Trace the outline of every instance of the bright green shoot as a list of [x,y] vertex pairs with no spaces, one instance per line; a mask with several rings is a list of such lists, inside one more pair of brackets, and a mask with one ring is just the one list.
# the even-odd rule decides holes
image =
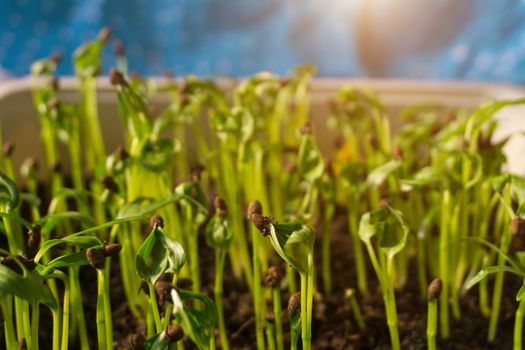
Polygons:
[[[185,333],[195,344],[201,350],[215,350],[215,337],[214,332],[218,319],[217,309],[210,299],[201,294],[184,290],[180,290],[172,289],[171,294],[173,305],[173,314]],[[201,303],[202,307],[198,309],[189,307],[183,303],[186,301],[191,301]]]
[[[380,209],[364,214],[361,218],[359,229],[359,235],[361,239],[365,244],[371,260],[372,265],[379,281],[382,290],[385,306],[387,319],[387,323],[390,334],[392,348],[395,350],[400,350],[400,343],[397,324],[397,314],[394,287],[394,258],[404,247],[408,237],[409,229],[405,223],[401,212],[387,205]],[[379,244],[379,251],[377,254],[371,239],[377,237]],[[384,255],[384,258],[378,257],[378,253]],[[396,229],[400,227],[400,234]]]
[[222,297],[223,295],[223,278],[224,266],[228,250],[230,249],[233,239],[233,235],[227,219],[227,207],[225,201],[219,197],[215,197],[214,202],[215,214],[208,224],[206,230],[206,240],[209,246],[215,248],[215,278],[214,287],[215,303],[217,307],[219,328],[221,345],[222,349],[226,350],[230,350],[225,322]]
[[171,273],[177,275],[185,263],[186,259],[184,251],[182,247],[179,243],[168,238],[163,232],[164,220],[158,215],[154,215],[150,221],[152,230],[138,250],[136,258],[136,267],[138,275],[146,282],[149,288],[150,305],[150,309],[153,315],[156,331],[159,332],[163,329],[157,302],[155,287],[155,283],[164,273]]
[[427,321],[427,341],[429,350],[436,350],[437,319],[438,313],[437,303],[442,289],[442,284],[441,279],[438,278],[431,281],[428,288],[427,297],[428,304]]
[[269,236],[273,247],[280,257],[293,267],[300,274],[301,280],[300,308],[301,310],[301,330],[303,349],[311,349],[311,332],[314,279],[314,261],[313,252],[315,237],[314,231],[307,225],[293,222],[287,223],[277,223],[273,224],[271,218],[262,216],[258,214],[252,214],[250,218],[255,225],[264,236]]

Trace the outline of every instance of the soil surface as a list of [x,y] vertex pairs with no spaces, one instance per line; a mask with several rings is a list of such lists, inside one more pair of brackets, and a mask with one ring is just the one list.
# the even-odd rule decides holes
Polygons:
[[[330,296],[322,294],[322,280],[318,278],[318,292],[315,296],[312,331],[313,335],[312,348],[317,350],[330,349],[390,349],[390,341],[381,294],[373,271],[368,271],[370,295],[357,295],[367,328],[364,332],[358,329],[344,293],[347,288],[357,288],[352,250],[352,242],[347,230],[345,215],[339,215],[333,223],[332,253],[333,292]],[[492,343],[487,343],[488,320],[479,310],[477,289],[474,288],[461,298],[461,317],[458,321],[451,317],[451,336],[446,340],[440,339],[438,330],[438,349],[512,349],[514,314],[517,306],[515,295],[521,284],[519,278],[506,274],[497,339]],[[254,314],[249,291],[244,284],[234,278],[227,262],[224,275],[224,306],[231,349],[255,349]],[[410,279],[404,289],[396,291],[400,341],[402,349],[426,349],[426,329],[427,303],[418,289],[414,263],[411,263]],[[120,274],[119,261],[115,258],[111,274],[111,296],[115,345],[116,349],[130,349],[130,335],[139,332],[145,332],[145,325],[134,318],[128,308]],[[97,287],[96,271],[87,265],[81,269],[81,281],[87,326],[92,349],[96,349],[96,329],[95,314]],[[213,269],[214,259],[213,250],[207,246],[202,231],[200,237],[201,273],[204,293],[213,300]],[[51,349],[51,316],[48,310],[42,306],[41,310],[40,349]],[[282,293],[285,349],[289,348],[289,326],[286,314],[286,306],[289,295],[284,287]],[[320,236],[317,242],[316,266],[321,267]],[[188,339],[184,339],[185,349],[197,349]],[[72,339],[70,349],[78,348],[77,343]],[[280,260],[274,260],[275,264],[285,267]],[[220,344],[217,333],[217,348]]]

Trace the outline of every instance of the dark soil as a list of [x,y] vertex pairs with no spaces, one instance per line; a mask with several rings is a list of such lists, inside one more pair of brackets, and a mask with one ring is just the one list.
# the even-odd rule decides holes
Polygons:
[[[369,274],[371,294],[358,297],[367,327],[366,331],[360,332],[353,318],[344,294],[345,288],[356,288],[351,241],[345,225],[345,218],[341,217],[334,224],[332,245],[334,294],[329,296],[318,293],[314,301],[313,338],[313,349],[390,349],[390,340],[386,322],[382,297],[372,270]],[[451,336],[446,340],[438,339],[438,349],[512,349],[514,314],[516,308],[515,295],[520,286],[520,280],[512,276],[506,274],[504,291],[497,337],[494,343],[487,343],[488,321],[479,311],[477,293],[475,287],[461,299],[461,320],[455,320],[451,316]],[[227,325],[232,349],[255,349],[255,338],[253,312],[251,296],[243,283],[235,280],[230,273],[225,273],[224,282],[224,305]],[[426,327],[427,305],[416,285],[416,278],[411,278],[404,290],[396,290],[396,296],[401,344],[402,349],[426,349]],[[124,292],[120,279],[118,263],[114,263],[111,282],[114,334],[116,347],[122,349],[129,348],[129,337],[132,333],[144,332],[144,325],[133,318],[126,305]],[[96,293],[96,275],[92,268],[84,268],[82,285],[84,286],[84,304],[86,308],[86,316],[94,349],[96,340],[95,317]],[[211,299],[213,295],[213,269],[203,269],[213,265],[213,251],[202,241],[201,248],[201,263],[204,291]],[[289,340],[288,323],[283,309],[285,334],[285,342]],[[284,309],[289,295],[284,290],[282,296]],[[195,349],[192,343],[185,339],[185,349]],[[320,252],[316,259],[320,260]]]

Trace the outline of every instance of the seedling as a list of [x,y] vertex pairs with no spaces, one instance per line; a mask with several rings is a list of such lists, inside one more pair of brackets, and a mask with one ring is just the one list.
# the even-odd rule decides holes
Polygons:
[[271,218],[254,213],[250,218],[253,223],[264,236],[269,236],[273,247],[280,257],[293,267],[300,274],[301,280],[301,300],[300,304],[301,314],[301,332],[303,349],[311,349],[311,331],[314,278],[314,269],[313,252],[315,236],[313,231],[309,226],[298,223],[273,223]]
[[271,266],[268,270],[264,278],[264,285],[272,291],[273,311],[273,317],[267,315],[266,319],[270,318],[271,324],[275,324],[276,341],[278,350],[283,350],[284,346],[283,336],[282,315],[282,310],[281,293],[280,288],[282,277],[282,273],[278,266]]
[[[315,69],[308,65],[295,68],[287,78],[263,72],[229,86],[191,76],[153,81],[129,73],[123,43],[116,43],[117,69],[110,69],[110,81],[115,90],[123,131],[123,144],[108,154],[101,136],[96,87],[97,77],[103,73],[101,54],[109,42],[110,32],[104,28],[96,39],[76,50],[74,60],[81,96],[80,104],[68,103],[60,91],[60,81],[54,76],[60,60],[57,55],[35,62],[30,69],[34,78],[33,97],[38,116],[45,159],[37,164],[35,157],[24,161],[19,178],[12,157],[22,145],[18,140],[1,140],[0,167],[0,299],[6,348],[44,346],[38,329],[42,324],[39,305],[46,305],[52,312],[52,349],[110,349],[123,339],[114,339],[113,320],[116,311],[125,313],[141,331],[128,344],[133,349],[183,349],[183,342],[191,341],[200,349],[216,349],[215,329],[217,325],[222,349],[239,347],[239,337],[260,349],[284,349],[287,329],[282,320],[281,292],[288,297],[291,349],[316,347],[336,316],[323,318],[323,303],[319,303],[319,318],[313,322],[313,290],[351,310],[360,337],[339,337],[350,348],[356,338],[386,346],[373,323],[367,324],[369,308],[360,309],[361,299],[372,292],[367,270],[375,272],[382,294],[392,349],[399,349],[404,332],[398,331],[395,294],[405,291],[409,283],[417,283],[422,301],[428,295],[427,347],[436,348],[438,320],[440,338],[462,343],[450,329],[452,316],[464,325],[472,311],[462,315],[460,300],[477,281],[480,313],[489,317],[488,341],[495,341],[499,316],[504,309],[505,270],[525,278],[523,256],[524,179],[501,173],[506,164],[503,149],[508,139],[495,139],[498,121],[493,115],[504,107],[525,103],[525,99],[486,102],[473,112],[429,104],[410,106],[398,112],[399,129],[391,131],[391,113],[374,91],[344,86],[330,101],[329,126],[337,133],[334,148],[318,142],[332,137],[321,133],[323,119],[310,112],[310,81]],[[95,293],[85,279],[87,268],[97,272],[97,300],[95,321],[87,318],[85,293]],[[515,349],[522,348],[521,334],[525,304],[519,289],[514,334]],[[202,231],[214,251],[215,275],[201,273],[212,266],[198,241]],[[115,298],[108,282],[115,263],[126,298]],[[319,270],[314,265],[316,229],[321,237]],[[155,102],[160,92],[171,99],[163,110]],[[216,198],[214,215],[209,217],[207,198]],[[274,264],[278,256],[286,262],[284,274]],[[244,313],[243,303],[253,304],[253,316]],[[339,235],[348,228],[351,244]],[[263,215],[263,208],[285,223]],[[59,150],[66,150],[67,163],[59,157]],[[356,281],[347,282],[347,274],[356,275]],[[144,222],[154,213],[149,230]],[[417,278],[410,278],[409,271],[417,271]],[[483,277],[495,273],[494,281]],[[108,301],[120,299],[118,307]],[[429,285],[430,276],[440,276]],[[214,302],[204,295],[214,293]]]
[[136,267],[138,275],[147,283],[149,289],[150,305],[150,309],[153,315],[156,331],[158,332],[162,331],[162,324],[157,304],[155,289],[154,285],[161,275],[168,273],[173,273],[175,277],[182,268],[185,263],[186,259],[184,251],[182,247],[179,243],[168,238],[163,231],[164,223],[163,219],[157,215],[153,215],[150,221],[151,232],[138,250],[136,260]]
[[353,316],[358,326],[363,331],[366,327],[362,314],[360,307],[356,298],[356,294],[354,289],[347,289],[345,293],[345,295],[348,299]]
[[217,308],[218,316],[219,329],[222,349],[230,349],[229,345],[225,323],[222,298],[223,292],[223,288],[222,284],[225,259],[232,242],[233,236],[227,220],[227,207],[225,201],[219,197],[215,197],[214,202],[215,214],[208,224],[206,231],[206,238],[208,245],[215,249],[215,278],[214,287],[215,303]]
[[[394,287],[394,258],[404,247],[408,237],[409,229],[405,223],[401,212],[391,207],[386,202],[383,207],[374,211],[364,214],[361,219],[359,227],[359,235],[361,239],[365,244],[373,267],[380,284],[384,298],[387,321],[390,334],[392,349],[400,349],[400,344],[397,325],[397,314]],[[379,241],[379,260],[375,249],[372,243],[372,237],[376,237]],[[400,237],[396,239],[395,224],[401,228],[401,233]]]
[[437,306],[438,298],[442,288],[442,283],[439,278],[431,281],[428,288],[427,300],[428,302],[427,328],[427,334],[428,350],[436,350],[437,319],[437,313],[438,315]]

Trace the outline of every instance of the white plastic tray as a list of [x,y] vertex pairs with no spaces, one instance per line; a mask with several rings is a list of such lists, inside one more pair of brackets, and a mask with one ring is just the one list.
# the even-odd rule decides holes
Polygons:
[[[315,78],[312,84],[312,113],[315,123],[320,126],[318,133],[324,136],[320,138],[321,148],[325,148],[331,136],[319,121],[327,114],[327,99],[335,94],[343,85],[348,84],[358,87],[366,87],[376,90],[389,109],[396,110],[405,106],[422,103],[435,103],[453,107],[472,108],[489,99],[512,99],[525,97],[525,88],[511,85],[458,82],[427,82],[404,80],[362,79],[341,79]],[[29,78],[25,78],[0,83],[0,124],[3,130],[4,140],[11,140],[16,142],[15,166],[19,165],[25,158],[37,155],[40,160],[43,156],[40,141],[38,120],[32,102],[31,87],[35,82]],[[505,137],[510,134],[515,134],[505,149],[509,162],[509,171],[519,174],[525,174],[525,163],[521,157],[525,152],[525,137],[519,132],[525,132],[525,106],[513,106],[500,111],[497,117],[501,119],[501,126],[497,133],[497,138]],[[117,113],[116,94],[106,78],[101,78],[98,83],[101,124],[104,130],[107,150],[112,151],[122,142],[121,127]],[[71,101],[78,101],[75,78],[67,77],[60,80],[62,98]],[[230,79],[218,79],[219,84],[225,88],[230,88],[235,85],[235,81]],[[169,95],[159,95],[155,102],[162,106],[169,103]]]

